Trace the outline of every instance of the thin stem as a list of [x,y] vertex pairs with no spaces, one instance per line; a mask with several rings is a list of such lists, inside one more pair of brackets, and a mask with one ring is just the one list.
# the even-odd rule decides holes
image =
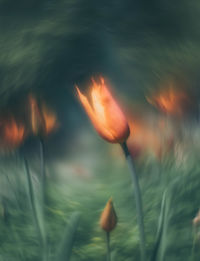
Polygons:
[[135,171],[134,164],[133,160],[128,149],[126,142],[122,143],[124,144],[121,144],[123,150],[128,164],[129,169],[131,173],[132,180],[134,189],[135,200],[137,213],[137,219],[139,228],[140,242],[141,260],[144,261],[146,260],[145,238],[144,224],[143,219],[143,211],[141,195],[138,178]]
[[3,215],[3,219],[6,225],[8,223],[9,219],[9,214],[7,206],[6,200],[2,195],[1,201],[3,208],[3,213],[4,211]]
[[42,138],[39,139],[40,151],[40,162],[41,166],[40,164],[41,174],[42,184],[43,200],[45,197],[46,183],[46,179],[45,164],[45,158],[44,154],[45,156],[44,146],[44,142]]
[[17,193],[11,182],[9,177],[7,173],[5,171],[5,176],[7,180],[7,181],[9,184],[10,188],[11,188],[16,200],[16,203],[19,209],[21,209],[21,207],[20,203],[18,199]]
[[106,237],[107,251],[107,261],[111,261],[111,257],[110,242],[110,232],[106,232]]
[[197,239],[196,234],[196,226],[194,229],[194,234],[192,246],[191,252],[191,256],[190,260],[193,261],[194,259],[195,250],[196,240]]
[[43,251],[43,260],[45,261],[46,259],[46,238],[44,234],[40,225],[38,212],[37,210],[35,197],[33,189],[33,185],[31,175],[29,169],[28,163],[26,159],[24,158],[23,157],[24,161],[25,171],[26,173],[28,185],[28,190],[30,201],[31,206],[33,213],[33,215],[35,223],[39,238],[41,247]]

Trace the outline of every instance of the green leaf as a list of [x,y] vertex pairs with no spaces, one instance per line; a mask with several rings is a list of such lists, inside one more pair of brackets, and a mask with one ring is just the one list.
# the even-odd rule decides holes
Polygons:
[[80,213],[78,212],[74,212],[71,216],[64,233],[64,235],[60,245],[59,248],[56,260],[59,261],[66,261],[70,260],[70,258],[75,240],[76,233],[78,225],[79,225]]
[[[160,217],[159,217],[157,234],[156,239],[155,245],[153,251],[153,253],[150,260],[152,261],[156,261],[157,260],[162,261],[164,258],[166,248],[167,240],[167,231],[169,220],[169,196],[167,196],[167,190],[165,190],[163,194],[161,208]],[[160,257],[159,258],[159,259],[156,258]]]

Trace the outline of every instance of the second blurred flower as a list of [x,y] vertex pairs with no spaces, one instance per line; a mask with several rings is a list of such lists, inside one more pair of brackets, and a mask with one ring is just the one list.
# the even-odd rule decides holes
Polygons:
[[57,121],[56,117],[54,113],[48,109],[44,103],[41,103],[40,108],[35,98],[31,95],[29,96],[30,116],[30,121],[31,129],[32,133],[36,136],[44,137],[51,133],[57,126]]

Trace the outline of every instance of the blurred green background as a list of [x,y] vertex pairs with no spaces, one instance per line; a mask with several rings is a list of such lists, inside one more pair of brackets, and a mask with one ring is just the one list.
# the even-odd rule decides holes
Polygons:
[[[106,260],[105,234],[99,226],[100,215],[108,199],[112,196],[118,219],[118,225],[111,235],[112,261],[139,261],[139,240],[134,199],[130,176],[120,146],[108,144],[100,139],[91,126],[76,97],[74,85],[78,84],[82,90],[87,89],[91,75],[102,75],[107,78],[121,103],[133,118],[133,128],[137,125],[141,134],[145,141],[137,143],[142,152],[135,156],[136,170],[139,176],[143,198],[148,259],[149,261],[154,246],[163,193],[167,188],[167,209],[165,217],[165,229],[159,252],[158,261],[199,260],[200,254],[199,248],[200,242],[198,231],[194,231],[192,221],[198,211],[200,202],[200,161],[199,104],[200,94],[199,81],[200,49],[200,2],[195,0],[177,2],[161,0],[94,1],[90,0],[20,0],[15,2],[10,0],[0,0],[0,99],[0,116],[9,113],[20,119],[25,120],[27,96],[30,92],[45,101],[51,109],[55,111],[59,122],[59,129],[45,140],[45,161],[48,184],[47,201],[45,205],[45,222],[50,260],[54,260],[66,228],[73,225],[73,219],[69,217],[76,211],[80,212],[80,219],[75,238],[70,261],[101,261]],[[11,151],[1,151],[0,160],[0,194],[1,198],[0,213],[0,261],[33,261],[41,260],[40,247],[28,196],[26,177],[22,155],[27,157],[33,180],[35,195],[40,195],[40,169],[39,144],[37,138],[28,138],[21,148]],[[164,114],[147,102],[147,97],[168,85],[169,81],[185,91],[191,99],[190,107],[184,116],[180,118]],[[168,128],[157,128],[159,119],[163,120]],[[172,135],[173,145],[167,150],[167,141]]]

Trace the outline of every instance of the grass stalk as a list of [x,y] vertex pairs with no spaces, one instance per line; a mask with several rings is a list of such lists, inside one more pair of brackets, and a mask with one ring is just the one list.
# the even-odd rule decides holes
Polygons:
[[39,214],[37,210],[36,204],[36,200],[33,188],[32,178],[30,172],[28,163],[26,158],[24,156],[24,161],[25,171],[27,179],[28,187],[28,192],[31,206],[33,214],[33,216],[40,243],[40,244],[42,251],[42,260],[45,261],[47,260],[46,241],[46,237],[44,232],[39,221]]
[[45,202],[46,188],[46,178],[45,163],[45,153],[44,142],[42,138],[39,139],[40,151],[40,167],[41,175],[42,189],[43,199]]
[[197,232],[196,227],[194,227],[194,231],[193,234],[194,232],[193,239],[191,252],[190,261],[194,261],[195,252],[195,248],[197,239]]

